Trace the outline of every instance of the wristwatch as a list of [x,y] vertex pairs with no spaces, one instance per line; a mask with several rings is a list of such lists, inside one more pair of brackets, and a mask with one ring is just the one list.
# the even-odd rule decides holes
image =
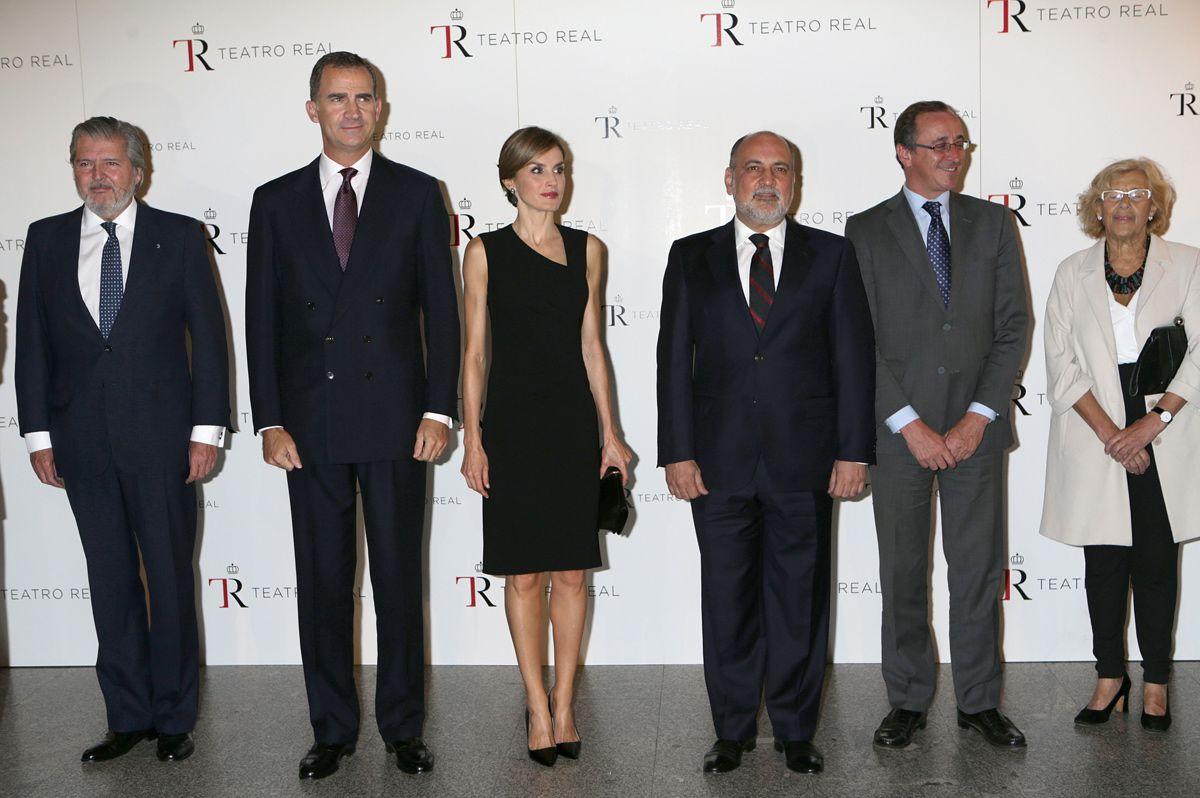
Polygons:
[[1170,424],[1174,416],[1170,411],[1158,406],[1154,406],[1150,411],[1158,414],[1165,425]]

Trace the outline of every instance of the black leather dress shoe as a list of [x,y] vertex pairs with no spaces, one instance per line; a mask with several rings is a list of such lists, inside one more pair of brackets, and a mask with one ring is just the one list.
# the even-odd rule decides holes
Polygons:
[[873,740],[874,745],[885,748],[899,749],[907,747],[911,742],[916,730],[925,728],[927,720],[927,713],[895,708],[887,714],[874,733]]
[[805,774],[816,774],[823,771],[823,756],[817,748],[809,741],[782,741],[776,740],[774,746],[776,751],[784,753],[787,767],[794,772]]
[[419,736],[387,743],[386,748],[389,753],[395,753],[398,767],[401,771],[412,774],[428,772],[434,768],[434,755]]
[[337,771],[340,759],[353,754],[355,747],[353,743],[339,744],[324,744],[316,743],[309,750],[299,764],[299,779],[319,779],[324,778]]
[[191,755],[195,748],[193,740],[189,733],[167,735],[163,734],[158,736],[156,757],[161,761],[182,761]]
[[977,713],[969,714],[957,709],[957,719],[959,727],[974,729],[980,732],[988,743],[994,746],[1002,748],[1024,748],[1026,744],[1026,739],[1023,733],[1006,717],[996,709],[989,709]]
[[751,751],[755,748],[756,740],[752,738],[742,742],[731,740],[718,739],[704,756],[702,770],[706,773],[720,773],[732,771],[741,765],[743,752]]
[[132,732],[107,732],[104,739],[100,742],[84,751],[81,757],[81,762],[97,762],[110,760],[122,756],[143,740],[153,740],[156,736],[156,732],[152,729]]

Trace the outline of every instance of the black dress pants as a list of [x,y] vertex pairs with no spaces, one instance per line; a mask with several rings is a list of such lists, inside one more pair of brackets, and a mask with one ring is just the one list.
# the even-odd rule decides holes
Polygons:
[[354,743],[358,735],[359,705],[353,673],[354,643],[354,581],[357,568],[356,511],[356,483],[361,492],[372,589],[377,620],[378,660],[375,706],[380,735],[388,742],[420,735],[424,716],[424,645],[422,583],[426,464],[412,459],[352,464],[309,464],[288,473],[297,577],[299,634],[309,710],[317,744]]
[[[1093,635],[1093,652],[1097,662],[1096,668],[1100,678],[1120,678],[1126,672],[1125,635],[1129,588],[1132,584],[1136,630],[1145,682],[1165,684],[1169,678],[1172,636],[1178,593],[1178,544],[1174,541],[1164,501],[1152,447],[1147,447],[1152,461],[1143,475],[1127,474],[1132,525],[1132,546],[1097,545],[1085,547],[1085,585]],[[1130,424],[1146,414],[1143,396],[1129,397],[1126,391],[1126,425]],[[1126,385],[1133,364],[1121,364],[1122,385]]]

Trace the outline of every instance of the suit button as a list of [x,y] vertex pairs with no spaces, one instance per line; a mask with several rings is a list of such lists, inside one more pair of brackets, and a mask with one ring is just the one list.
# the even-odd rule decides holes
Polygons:
[[306,303],[306,307],[311,311],[315,311],[316,309],[316,303],[310,301]]
[[754,356],[754,362],[760,362],[764,361],[765,357],[762,353],[756,353]]
[[937,374],[942,375],[946,374],[946,370],[944,366],[939,366],[937,369]]
[[332,380],[336,377],[335,376],[334,372],[330,371],[328,371],[326,377],[327,375],[327,379]]
[[944,323],[942,326],[942,330],[947,332],[951,331],[952,327],[953,326],[949,323]]
[[384,304],[384,297],[380,296],[379,296],[375,298],[375,300],[376,304],[380,304],[380,305]]
[[1161,445],[1162,441],[1162,437],[1156,437],[1153,442],[1154,445]]
[[372,337],[369,335],[366,335],[362,336],[362,342],[365,343],[369,343],[372,341]]
[[326,336],[324,340],[326,344],[327,343],[333,343],[335,339],[334,338],[333,336]]
[[364,375],[364,379],[368,380],[368,381],[372,379],[373,375],[371,371],[365,371],[363,377]]
[[758,401],[756,397],[754,398],[752,398],[752,405],[757,405],[758,403]]
[[111,345],[106,345],[105,344],[103,352],[109,353],[113,351]]

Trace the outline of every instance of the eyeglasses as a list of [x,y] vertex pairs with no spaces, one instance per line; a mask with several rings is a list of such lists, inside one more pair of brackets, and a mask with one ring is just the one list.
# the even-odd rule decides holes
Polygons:
[[974,144],[967,140],[959,140],[957,141],[940,141],[936,144],[930,145],[914,143],[915,147],[927,149],[934,151],[940,154],[945,154],[954,149],[964,152],[968,151]]
[[1151,189],[1145,188],[1136,188],[1125,191],[1113,189],[1105,190],[1100,193],[1100,199],[1105,202],[1118,203],[1127,198],[1132,202],[1140,202],[1150,199],[1152,195]]

